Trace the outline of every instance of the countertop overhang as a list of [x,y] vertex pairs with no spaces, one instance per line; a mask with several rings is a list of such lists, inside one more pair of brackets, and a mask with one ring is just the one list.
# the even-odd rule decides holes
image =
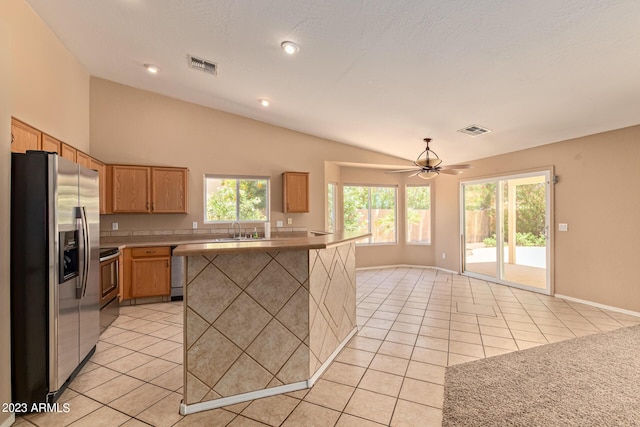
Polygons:
[[183,244],[176,247],[173,251],[173,256],[184,256],[208,254],[259,252],[274,250],[291,250],[314,249],[323,249],[349,242],[363,239],[371,235],[370,233],[354,232],[336,232],[336,233],[318,236],[291,238],[284,238],[264,240],[245,240],[234,242],[218,242],[196,243]]

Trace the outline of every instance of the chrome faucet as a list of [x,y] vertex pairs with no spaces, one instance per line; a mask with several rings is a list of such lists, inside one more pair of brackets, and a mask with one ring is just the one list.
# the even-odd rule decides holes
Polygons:
[[241,238],[241,227],[238,221],[234,221],[232,224],[233,234],[233,238],[236,238],[235,229],[235,225],[239,226],[238,227],[238,233],[237,237],[240,238]]

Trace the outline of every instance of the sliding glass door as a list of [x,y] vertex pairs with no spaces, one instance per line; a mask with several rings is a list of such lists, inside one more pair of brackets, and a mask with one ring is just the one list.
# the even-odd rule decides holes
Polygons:
[[539,292],[550,294],[551,290],[549,267],[550,253],[549,230],[550,218],[550,171],[542,171],[533,173],[514,175],[461,183],[461,192],[463,247],[463,273],[468,275]]

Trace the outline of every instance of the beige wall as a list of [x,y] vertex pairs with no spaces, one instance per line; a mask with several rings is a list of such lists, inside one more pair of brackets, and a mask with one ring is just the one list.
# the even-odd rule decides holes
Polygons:
[[[11,108],[10,95],[10,35],[4,19],[0,13],[0,70],[0,235],[6,236],[0,240],[0,404],[11,401],[11,387],[10,374],[11,370],[10,353],[11,346],[10,339],[10,305],[9,298],[10,294],[9,263],[9,246],[10,242],[8,238],[10,226],[10,149],[11,132],[10,127]],[[0,426],[7,422],[12,415],[8,413],[0,412]]]
[[[640,204],[635,187],[640,183],[640,169],[637,162],[640,157],[640,125],[613,131],[570,140],[473,162],[473,167],[461,177],[437,177],[438,190],[435,202],[437,235],[435,248],[437,266],[459,271],[460,245],[459,204],[459,180],[554,166],[558,181],[554,188],[555,231],[560,223],[568,223],[568,232],[554,232],[555,293],[624,309],[640,312],[640,289],[635,266],[638,261],[640,234],[637,221]],[[441,260],[440,252],[447,252],[447,260]]]
[[[14,116],[85,151],[89,151],[89,75],[84,69],[62,45],[56,37],[23,0],[2,0],[0,4],[0,82],[0,235],[8,236],[10,227],[10,117]],[[0,402],[10,402],[10,331],[9,316],[10,312],[9,297],[9,238],[0,239]],[[0,425],[9,420],[8,413],[0,413]]]
[[[189,229],[196,220],[201,228],[209,226],[203,224],[203,182],[205,174],[221,174],[271,176],[271,223],[290,217],[294,220],[292,227],[305,227],[309,230],[324,229],[326,194],[325,161],[344,161],[374,163],[405,163],[401,159],[342,144],[160,95],[92,77],[91,82],[91,154],[108,163],[181,166],[190,168],[189,185],[189,214],[131,215],[102,215],[101,230],[111,231],[111,222],[118,222],[120,230]],[[310,171],[310,213],[286,214],[282,213],[282,183],[281,174],[285,171]]]
[[84,151],[89,152],[89,74],[84,68],[67,50],[24,0],[2,0],[0,4],[0,16],[6,17],[6,21],[11,37],[11,52],[10,85],[13,102],[11,110],[12,115],[45,132]]

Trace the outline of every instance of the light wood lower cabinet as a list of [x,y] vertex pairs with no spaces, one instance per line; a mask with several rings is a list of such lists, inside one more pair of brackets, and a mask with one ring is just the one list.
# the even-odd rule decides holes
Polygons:
[[170,259],[171,253],[171,247],[158,247],[130,248],[124,249],[124,280],[123,289],[124,299],[149,297],[156,296],[166,296],[170,295],[171,265]]

